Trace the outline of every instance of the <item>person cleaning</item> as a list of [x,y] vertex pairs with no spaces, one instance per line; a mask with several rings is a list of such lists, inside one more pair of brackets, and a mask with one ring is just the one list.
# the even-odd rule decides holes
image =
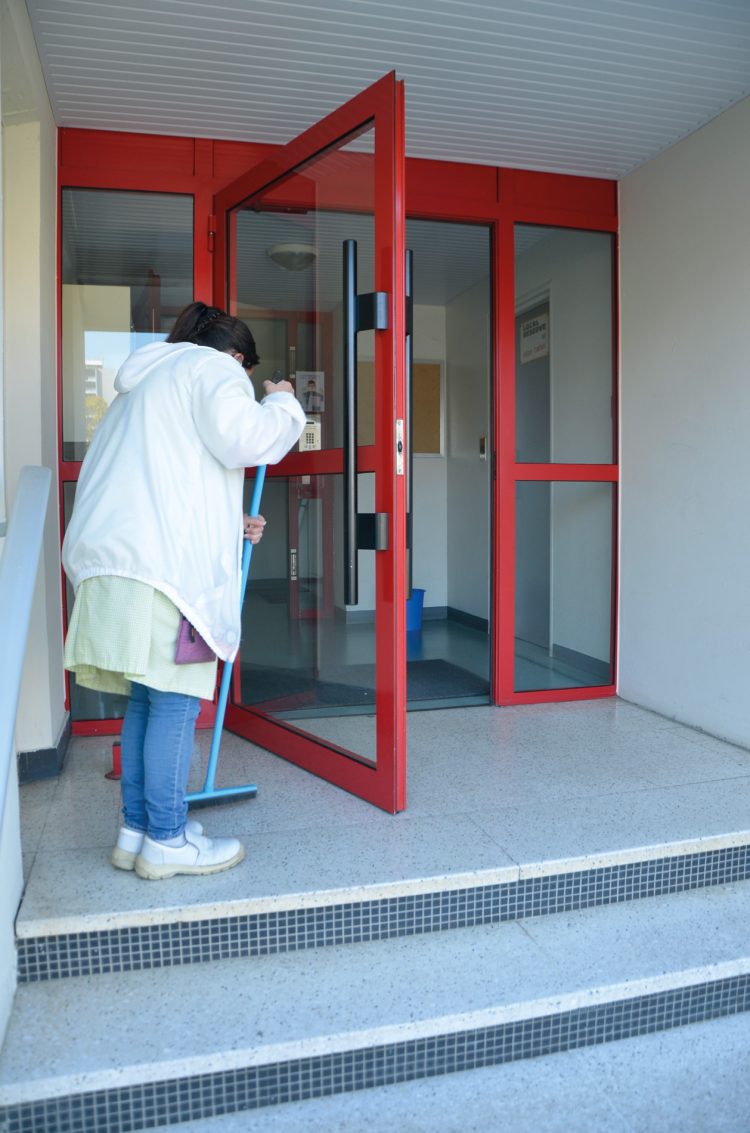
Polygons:
[[237,838],[207,838],[200,824],[187,818],[186,792],[200,699],[214,696],[217,658],[233,661],[239,646],[242,536],[258,543],[266,520],[242,515],[244,468],[279,462],[299,439],[306,419],[290,381],[264,382],[266,396],[258,403],[248,376],[259,359],[251,332],[243,321],[198,301],[181,311],[167,340],[142,346],[126,359],[115,378],[116,396],[94,434],[81,469],[72,516],[63,542],[62,562],[76,594],[65,645],[65,666],[82,686],[128,697],[121,738],[122,825],[111,858],[113,865],[153,881],[181,874],[214,874],[241,862],[245,850]]

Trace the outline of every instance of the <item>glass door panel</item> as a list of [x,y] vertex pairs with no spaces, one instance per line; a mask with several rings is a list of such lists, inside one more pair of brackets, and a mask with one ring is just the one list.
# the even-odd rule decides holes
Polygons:
[[409,710],[487,704],[490,697],[491,558],[490,519],[492,505],[491,446],[491,232],[486,225],[415,219],[407,219],[407,243],[414,256],[413,303],[413,474],[412,573],[414,592],[407,616],[407,689]]
[[[227,723],[233,730],[389,810],[402,809],[405,799],[405,492],[395,456],[395,420],[405,413],[404,361],[403,218],[396,206],[402,165],[399,85],[391,75],[288,146],[278,158],[250,172],[217,199],[217,217],[227,245],[218,252],[226,273],[228,309],[257,331],[261,364],[252,376],[260,397],[262,378],[290,378],[309,421],[297,450],[268,472],[261,509],[268,522],[263,541],[255,549],[243,617],[243,636]],[[354,241],[357,287],[347,284],[343,260]],[[350,364],[343,345],[347,331],[356,340],[356,356]],[[264,366],[263,334],[274,355]]]
[[[342,527],[343,494],[340,474],[290,477],[269,477],[264,491],[263,512],[268,522],[264,538],[253,551],[252,576],[243,609],[243,632],[239,660],[241,679],[237,702],[280,721],[290,721],[314,736],[353,746],[359,757],[376,764],[375,706],[376,682],[374,572],[364,565],[374,557],[367,555],[360,577],[360,604],[346,609],[339,587],[333,586],[333,602],[329,601],[327,581],[334,573],[332,536]],[[374,475],[360,473],[360,501],[372,494]],[[338,723],[339,717],[359,716],[356,738]],[[249,502],[253,481],[248,481],[246,506]]]

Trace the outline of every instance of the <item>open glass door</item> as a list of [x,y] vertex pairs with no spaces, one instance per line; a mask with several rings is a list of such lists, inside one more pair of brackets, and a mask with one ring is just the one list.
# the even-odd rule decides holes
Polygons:
[[262,360],[252,376],[260,396],[264,378],[292,377],[309,421],[298,450],[267,473],[261,510],[269,522],[262,542],[255,548],[243,617],[243,635],[226,722],[231,730],[392,813],[405,807],[406,618],[406,433],[403,87],[391,73],[226,188],[216,197],[216,301],[249,323]]

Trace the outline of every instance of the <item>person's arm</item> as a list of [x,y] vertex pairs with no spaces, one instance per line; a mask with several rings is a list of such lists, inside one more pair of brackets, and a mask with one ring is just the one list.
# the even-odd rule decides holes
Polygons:
[[306,423],[305,414],[287,382],[265,384],[273,390],[260,403],[256,401],[252,384],[238,363],[228,355],[216,352],[216,359],[203,360],[194,386],[192,407],[195,424],[202,441],[213,455],[227,468],[238,468],[278,462],[296,443]]

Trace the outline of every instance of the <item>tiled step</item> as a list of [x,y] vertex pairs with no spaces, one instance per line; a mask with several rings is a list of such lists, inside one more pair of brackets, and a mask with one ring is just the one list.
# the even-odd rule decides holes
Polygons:
[[729,1133],[750,1130],[750,1079],[747,1074],[747,1052],[750,1041],[750,1012],[603,1045],[466,1072],[410,1081],[247,1112],[241,1112],[170,1126],[168,1133],[314,1133],[368,1133],[397,1129],[406,1133],[541,1133]]
[[46,1133],[63,1128],[73,1133],[117,1133],[447,1073],[587,1046],[744,1011],[750,1006],[750,950],[746,936],[750,913],[750,886],[737,884],[514,923],[346,946],[182,968],[112,974],[93,979],[51,981],[20,987],[0,1068],[0,1126],[9,1133]]
[[[241,897],[229,895],[237,879],[230,874],[197,881],[212,895],[211,903],[179,903],[179,894],[196,879],[176,879],[170,883],[144,883],[132,876],[115,878],[135,903],[116,912],[92,909],[40,916],[39,901],[26,897],[16,927],[20,983],[85,975],[156,968],[373,941],[526,919],[740,881],[750,876],[750,830],[543,860],[514,861],[498,847],[494,851],[498,866],[417,877],[393,876],[391,880],[318,889],[262,893]],[[107,872],[106,860],[90,864],[93,875]],[[151,900],[151,905],[137,906],[140,895]],[[373,862],[371,876],[378,876]]]

